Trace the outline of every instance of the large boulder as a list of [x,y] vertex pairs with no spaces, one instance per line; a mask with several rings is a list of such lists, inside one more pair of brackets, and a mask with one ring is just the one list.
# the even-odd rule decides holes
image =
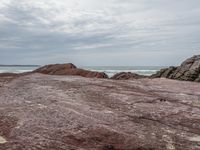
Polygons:
[[162,77],[172,79],[182,80],[189,81],[193,81],[200,82],[200,55],[196,55],[184,61],[180,66],[176,67],[171,67],[163,69],[162,69],[155,74],[151,76],[154,78],[158,78]]
[[118,73],[111,77],[111,79],[118,80],[123,80],[136,79],[145,78],[146,76],[135,74],[137,73],[127,72],[122,72]]
[[79,76],[91,78],[108,78],[108,77],[105,73],[101,72],[97,72],[81,69],[78,68],[74,65],[70,63],[68,64],[55,64],[47,65],[37,69],[34,71],[32,72],[36,73],[40,73],[52,75],[68,75]]

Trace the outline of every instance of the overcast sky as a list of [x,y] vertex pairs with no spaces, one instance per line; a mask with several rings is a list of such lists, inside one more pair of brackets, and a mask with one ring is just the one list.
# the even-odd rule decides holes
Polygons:
[[176,65],[185,59],[195,54],[200,54],[200,0],[0,0],[0,64],[42,64],[71,62],[77,65],[168,65]]

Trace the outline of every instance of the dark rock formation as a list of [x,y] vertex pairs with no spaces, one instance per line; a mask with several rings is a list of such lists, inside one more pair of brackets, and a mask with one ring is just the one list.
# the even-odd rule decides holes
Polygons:
[[118,73],[111,77],[111,79],[118,80],[124,80],[133,79],[137,79],[146,78],[146,76],[135,74],[137,73],[125,72],[121,72],[119,73]]
[[158,78],[162,77],[172,79],[182,80],[189,81],[193,81],[200,82],[200,55],[196,55],[188,59],[181,64],[181,66],[175,67],[171,67],[163,69],[162,69],[155,74],[151,76],[154,78]]
[[66,76],[56,76],[40,74],[36,73],[16,78],[4,86],[0,88],[0,150],[200,150],[200,95],[199,91],[200,87],[200,83],[188,82],[183,82],[165,79],[144,79],[119,82],[112,80],[104,80]]
[[68,64],[59,64],[47,65],[35,70],[36,71],[32,71],[35,73],[40,73],[52,75],[70,75],[86,77],[91,78],[108,78],[108,77],[105,73],[101,72],[97,72],[91,71],[86,70],[77,68],[76,66],[70,63]]

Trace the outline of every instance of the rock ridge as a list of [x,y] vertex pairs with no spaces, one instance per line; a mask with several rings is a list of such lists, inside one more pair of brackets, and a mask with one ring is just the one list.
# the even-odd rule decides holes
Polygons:
[[181,65],[176,67],[172,66],[171,67],[162,69],[155,74],[154,74],[150,77],[155,78],[166,78],[179,80],[190,81],[200,82],[200,55],[194,55],[194,56],[184,61]]

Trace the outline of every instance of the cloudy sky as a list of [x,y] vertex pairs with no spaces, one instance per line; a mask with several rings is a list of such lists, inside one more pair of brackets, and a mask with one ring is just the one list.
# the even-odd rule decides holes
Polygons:
[[200,54],[200,0],[104,0],[18,0],[0,0],[0,64],[41,64],[71,62],[77,65],[169,65],[177,65],[186,58],[196,54]]

